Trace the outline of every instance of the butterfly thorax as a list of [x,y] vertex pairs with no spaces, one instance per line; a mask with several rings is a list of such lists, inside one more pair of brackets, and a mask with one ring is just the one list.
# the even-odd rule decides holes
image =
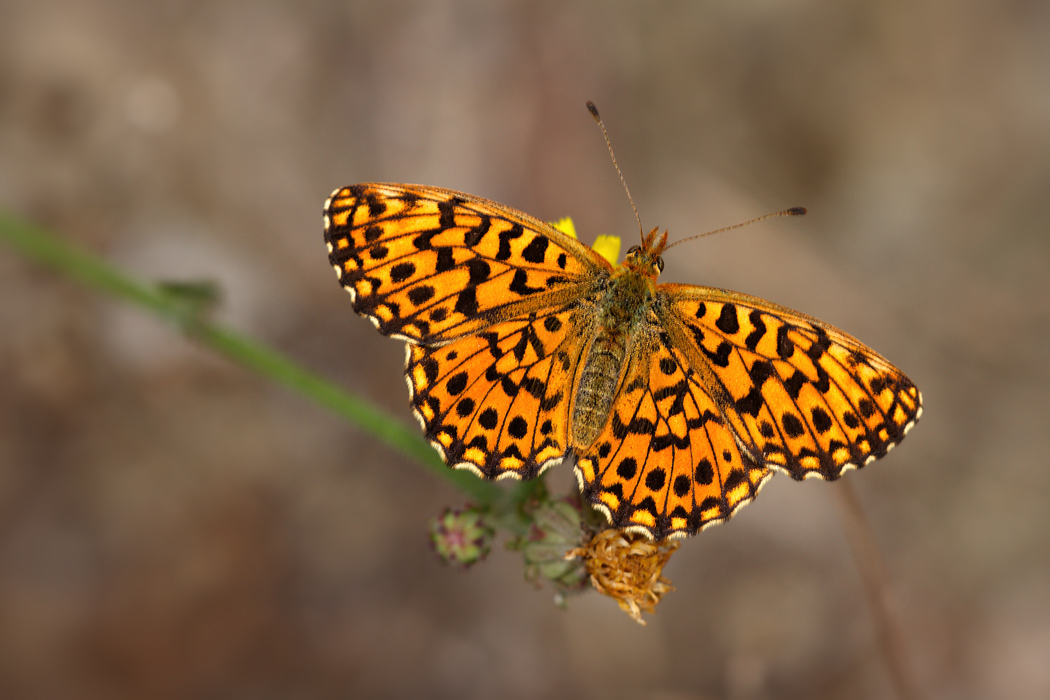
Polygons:
[[652,326],[654,319],[652,307],[657,279],[662,263],[658,258],[667,234],[654,246],[655,230],[643,240],[643,247],[632,248],[623,264],[614,270],[596,304],[597,315],[594,338],[585,351],[580,378],[573,405],[572,418],[572,441],[577,448],[589,447],[597,438],[608,421],[613,402],[628,365],[627,359],[632,355],[632,343],[643,342],[646,337],[645,326]]

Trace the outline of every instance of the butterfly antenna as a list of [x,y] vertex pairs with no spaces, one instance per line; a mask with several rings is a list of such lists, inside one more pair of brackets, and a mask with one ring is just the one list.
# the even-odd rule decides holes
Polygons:
[[611,142],[606,129],[597,109],[593,102],[587,101],[587,107],[600,128],[607,145],[614,167],[620,178],[639,225],[640,234],[644,239],[644,230],[642,226],[639,214],[621,170],[620,169],[616,160]]
[[684,242],[743,227],[770,218],[784,216],[799,216],[807,214],[807,209],[803,207],[794,207],[785,210],[765,215],[745,222],[692,236],[676,241],[665,248],[669,249]]

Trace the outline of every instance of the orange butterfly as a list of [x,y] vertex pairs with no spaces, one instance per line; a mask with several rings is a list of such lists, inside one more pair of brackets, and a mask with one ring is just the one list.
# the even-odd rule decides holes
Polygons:
[[449,465],[490,478],[531,478],[571,455],[582,494],[618,528],[639,531],[657,539],[690,534],[724,520],[753,498],[776,469],[796,478],[835,479],[884,455],[903,438],[921,414],[921,393],[903,373],[861,342],[821,321],[755,297],[708,287],[657,283],[667,236],[651,230],[617,267],[574,238],[545,223],[495,202],[441,188],[396,184],[361,184],[336,190],[324,205],[325,236],[331,261],[355,308],[384,334],[407,342],[406,376],[413,408],[427,437]]

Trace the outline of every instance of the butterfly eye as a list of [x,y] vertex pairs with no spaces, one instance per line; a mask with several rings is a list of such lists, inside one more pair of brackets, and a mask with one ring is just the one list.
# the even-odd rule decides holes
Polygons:
[[639,251],[641,247],[636,245],[631,247],[627,250],[627,255],[631,255]]
[[657,257],[655,263],[656,261],[656,266],[659,272],[662,272],[664,269],[664,262],[662,258],[663,257]]

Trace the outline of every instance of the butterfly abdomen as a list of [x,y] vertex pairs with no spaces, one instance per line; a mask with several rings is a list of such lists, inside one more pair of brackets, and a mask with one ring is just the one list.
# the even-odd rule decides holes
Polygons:
[[616,393],[626,353],[625,340],[620,333],[603,332],[592,343],[585,361],[573,406],[572,421],[572,440],[579,449],[589,446],[595,441],[607,422]]

